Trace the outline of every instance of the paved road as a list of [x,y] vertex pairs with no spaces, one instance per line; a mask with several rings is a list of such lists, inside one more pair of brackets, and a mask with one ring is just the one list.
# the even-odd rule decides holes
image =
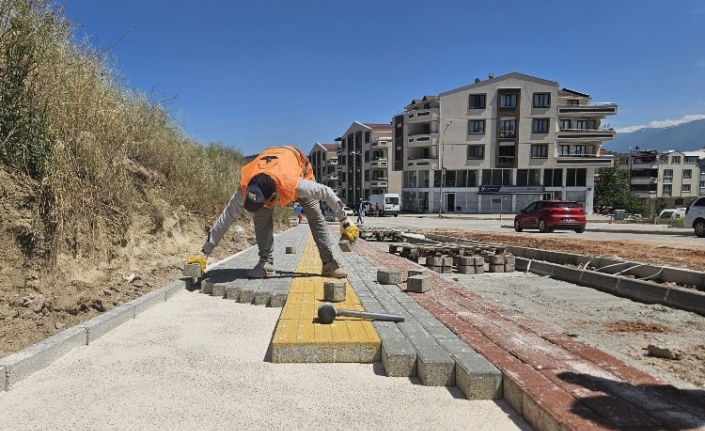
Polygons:
[[669,228],[664,225],[638,224],[609,224],[605,218],[600,216],[590,216],[585,233],[579,234],[572,231],[557,231],[543,235],[536,230],[526,230],[520,233],[513,231],[513,215],[497,215],[478,215],[446,216],[439,218],[435,215],[401,215],[397,217],[365,217],[363,226],[374,227],[403,228],[414,229],[428,229],[439,228],[477,230],[508,233],[514,233],[518,235],[539,235],[553,237],[567,238],[574,237],[584,239],[617,239],[662,243],[671,241],[682,246],[705,246],[705,239],[696,237],[691,229],[675,229]]

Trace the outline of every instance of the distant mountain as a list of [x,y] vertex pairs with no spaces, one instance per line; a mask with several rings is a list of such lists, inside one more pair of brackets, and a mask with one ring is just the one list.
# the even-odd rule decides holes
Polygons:
[[631,150],[635,150],[638,145],[639,150],[650,150],[665,151],[669,150],[690,151],[701,149],[705,147],[705,119],[702,119],[663,128],[648,128],[640,129],[630,133],[618,133],[615,139],[604,144],[603,149],[609,151],[627,153]]

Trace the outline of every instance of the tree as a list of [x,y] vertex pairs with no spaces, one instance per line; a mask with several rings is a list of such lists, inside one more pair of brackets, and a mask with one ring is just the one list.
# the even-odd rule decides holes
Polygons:
[[610,207],[614,209],[624,209],[630,213],[644,213],[647,209],[636,196],[631,193],[630,182],[628,176],[628,172],[623,170],[618,167],[598,168],[595,184],[594,206],[598,208],[605,207]]

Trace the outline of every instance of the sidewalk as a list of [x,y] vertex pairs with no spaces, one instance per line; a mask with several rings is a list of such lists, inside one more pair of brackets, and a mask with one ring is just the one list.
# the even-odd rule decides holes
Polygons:
[[[43,429],[188,430],[281,429],[422,430],[532,430],[505,401],[469,401],[456,388],[424,386],[417,379],[385,377],[380,364],[272,364],[268,349],[281,309],[240,303],[184,289],[167,301],[159,304],[114,329],[88,345],[75,348],[45,368],[14,384],[8,391],[0,393],[0,429],[25,430]],[[284,245],[305,241],[309,234],[307,226],[298,226],[275,238],[276,253],[283,254]],[[256,251],[249,249],[224,264],[236,267],[247,267],[256,260]]]

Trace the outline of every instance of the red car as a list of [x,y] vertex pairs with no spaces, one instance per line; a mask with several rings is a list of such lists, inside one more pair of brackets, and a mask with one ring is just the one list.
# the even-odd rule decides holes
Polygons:
[[543,200],[533,202],[523,209],[515,216],[514,223],[514,227],[517,232],[521,232],[524,229],[530,229],[537,228],[541,233],[551,232],[557,229],[566,230],[573,230],[578,233],[584,232],[586,224],[586,216],[584,210],[576,201],[558,200]]

